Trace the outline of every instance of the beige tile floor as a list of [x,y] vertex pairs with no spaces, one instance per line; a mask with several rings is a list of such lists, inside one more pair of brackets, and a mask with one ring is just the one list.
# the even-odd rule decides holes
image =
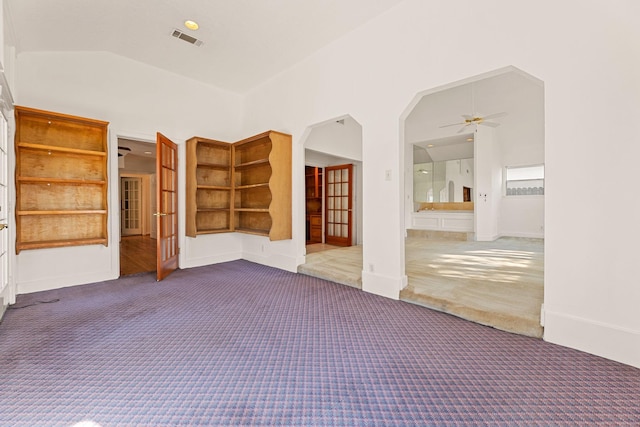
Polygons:
[[[422,237],[407,237],[405,246],[406,270],[409,285],[400,292],[400,299],[452,314],[479,323],[499,329],[528,336],[541,337],[543,332],[540,322],[540,311],[543,299],[543,241],[539,239],[501,238],[493,242],[483,242],[452,240],[433,240]],[[306,263],[298,268],[299,272],[361,289],[362,246],[327,250],[321,247],[307,249]]]

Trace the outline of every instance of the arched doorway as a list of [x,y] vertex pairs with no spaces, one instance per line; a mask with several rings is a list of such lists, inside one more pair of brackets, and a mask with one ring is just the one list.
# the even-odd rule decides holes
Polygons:
[[[405,168],[405,226],[406,230],[405,263],[408,285],[401,293],[400,298],[504,330],[541,338],[540,312],[543,295],[544,195],[509,197],[506,192],[505,172],[508,167],[544,164],[544,86],[541,81],[513,67],[506,68],[419,93],[402,116],[402,138]],[[434,171],[431,184],[420,171]],[[421,200],[422,193],[433,195],[431,200]],[[443,171],[439,178],[435,172],[439,169]]]
[[305,224],[306,230],[305,263],[298,268],[299,272],[323,278],[356,287],[361,287],[362,257],[362,191],[363,187],[362,172],[362,126],[348,114],[310,126],[305,133],[303,140],[305,152]]

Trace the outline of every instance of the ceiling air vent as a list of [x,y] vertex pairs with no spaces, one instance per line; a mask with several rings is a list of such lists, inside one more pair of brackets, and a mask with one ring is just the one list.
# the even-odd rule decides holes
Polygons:
[[180,39],[194,45],[200,47],[203,43],[203,41],[202,41],[182,32],[182,31],[175,29],[174,29],[172,33],[172,36]]

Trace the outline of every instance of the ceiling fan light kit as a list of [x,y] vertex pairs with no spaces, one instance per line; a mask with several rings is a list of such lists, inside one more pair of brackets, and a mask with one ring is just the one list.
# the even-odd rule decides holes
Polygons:
[[464,119],[464,121],[440,126],[440,128],[444,128],[454,126],[462,126],[456,133],[462,133],[468,126],[475,125],[482,125],[492,127],[497,127],[501,124],[497,122],[487,121],[489,120],[498,118],[506,116],[508,114],[505,112],[501,112],[499,113],[495,113],[484,116],[479,114],[469,115],[464,115],[460,116]]

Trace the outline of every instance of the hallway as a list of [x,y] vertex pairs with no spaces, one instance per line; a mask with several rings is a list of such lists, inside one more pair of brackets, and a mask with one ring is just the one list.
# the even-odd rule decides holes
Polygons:
[[123,276],[140,273],[156,271],[156,247],[157,241],[147,236],[125,236],[121,237],[120,248],[120,275]]

